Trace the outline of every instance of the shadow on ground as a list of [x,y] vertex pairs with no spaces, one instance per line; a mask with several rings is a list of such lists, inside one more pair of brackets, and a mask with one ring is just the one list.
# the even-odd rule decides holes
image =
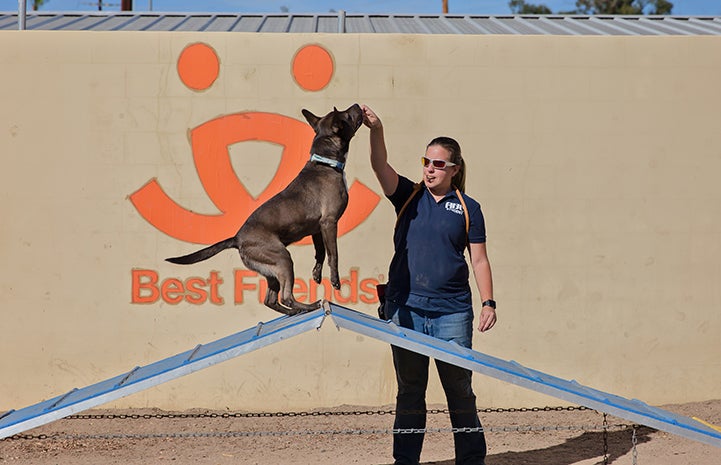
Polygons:
[[[511,451],[489,455],[486,460],[486,465],[534,465],[541,464],[570,465],[583,461],[604,456],[604,432],[585,432],[578,436],[567,440],[563,443],[542,449],[522,451]],[[633,447],[632,439],[633,435],[632,429],[608,432],[607,440],[608,444],[608,463],[612,464],[615,460],[631,451]],[[651,428],[640,426],[636,431],[636,439],[638,444],[650,441],[650,436],[655,430]],[[425,462],[424,465],[455,465],[455,459],[450,459],[443,461]]]

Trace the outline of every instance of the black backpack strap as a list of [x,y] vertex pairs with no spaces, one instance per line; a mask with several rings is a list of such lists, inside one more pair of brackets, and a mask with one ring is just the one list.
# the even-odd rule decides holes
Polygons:
[[468,210],[467,208],[461,192],[458,188],[455,188],[456,194],[463,208],[463,212],[465,220],[466,234],[466,246],[468,249],[470,256],[470,243],[468,237],[469,230],[470,226],[470,220]]

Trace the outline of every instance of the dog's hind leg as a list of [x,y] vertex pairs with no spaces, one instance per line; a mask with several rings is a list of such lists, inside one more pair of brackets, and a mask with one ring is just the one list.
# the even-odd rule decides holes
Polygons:
[[268,285],[268,287],[264,301],[264,304],[268,307],[281,313],[288,314],[289,309],[281,305],[278,300],[278,296],[280,288],[280,283],[276,278],[272,277],[268,277],[266,278]]
[[308,305],[293,300],[290,306],[284,305],[278,298],[281,286],[279,281],[273,277],[267,277],[268,289],[263,303],[268,307],[274,310],[287,315],[294,315],[305,312],[315,310],[321,306],[320,301],[314,304]]
[[294,278],[293,263],[289,252],[280,242],[276,243],[266,243],[261,247],[254,247],[244,244],[240,249],[241,259],[248,268],[257,272],[266,277],[268,284],[268,290],[264,302],[266,306],[281,313],[292,315],[310,311],[320,308],[320,302],[309,304],[304,304],[296,301],[293,295]]

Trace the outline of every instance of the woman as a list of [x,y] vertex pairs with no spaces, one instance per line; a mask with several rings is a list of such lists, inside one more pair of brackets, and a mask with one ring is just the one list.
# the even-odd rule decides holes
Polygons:
[[[483,302],[477,329],[483,333],[495,325],[496,317],[491,270],[486,251],[484,218],[478,203],[463,193],[465,166],[458,143],[449,137],[439,137],[429,143],[423,157],[423,179],[417,190],[413,181],[398,174],[388,162],[381,119],[367,106],[363,105],[364,123],[370,130],[370,156],[372,168],[385,194],[393,204],[399,216],[394,234],[395,251],[390,265],[385,307],[386,317],[398,325],[471,348],[474,318],[468,267],[463,253],[468,246],[476,284]],[[477,413],[476,400],[471,384],[471,371],[437,360],[436,367],[446,395],[452,426],[456,428],[477,428],[475,432],[454,434],[456,465],[483,465],[486,454],[485,439]],[[426,393],[429,361],[428,357],[392,345],[394,364],[398,384],[395,429],[424,429],[426,422]],[[400,433],[394,435],[393,453],[396,465],[419,464],[424,435],[420,433]]]

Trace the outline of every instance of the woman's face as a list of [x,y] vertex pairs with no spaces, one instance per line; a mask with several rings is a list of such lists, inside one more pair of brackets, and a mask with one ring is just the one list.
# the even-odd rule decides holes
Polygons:
[[[423,168],[423,177],[426,187],[433,193],[437,195],[445,195],[451,188],[453,176],[457,173],[460,167],[456,165],[452,166],[446,166],[442,168],[436,167],[433,162],[428,162]],[[425,153],[425,158],[432,160],[443,160],[450,163],[451,153],[440,145],[433,145],[428,147]]]

